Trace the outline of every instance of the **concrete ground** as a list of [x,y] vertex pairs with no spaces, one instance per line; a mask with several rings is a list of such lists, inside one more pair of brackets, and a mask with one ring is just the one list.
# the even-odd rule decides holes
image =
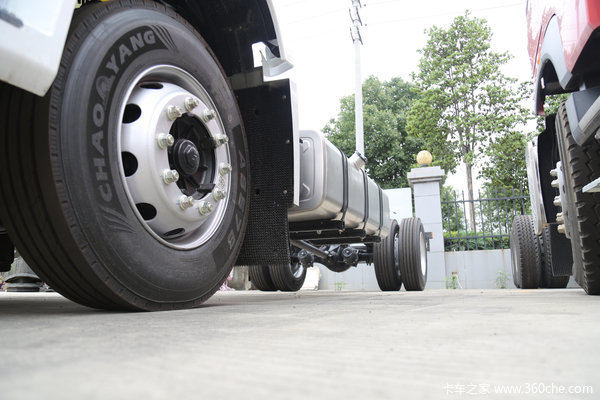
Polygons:
[[[600,398],[600,297],[586,296],[582,290],[508,290],[428,290],[419,293],[343,292],[302,292],[298,293],[220,292],[198,310],[155,313],[119,313],[98,311],[79,306],[55,294],[0,294],[0,399],[289,399],[423,399],[466,398]],[[519,389],[521,394],[494,394]],[[561,390],[588,394],[559,394]]]

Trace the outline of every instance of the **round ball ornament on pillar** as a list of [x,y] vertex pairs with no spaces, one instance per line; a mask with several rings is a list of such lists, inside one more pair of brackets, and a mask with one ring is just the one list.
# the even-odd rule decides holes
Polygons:
[[420,167],[427,167],[431,165],[432,161],[432,156],[430,152],[426,150],[425,150],[418,152],[417,159],[417,163],[418,163]]

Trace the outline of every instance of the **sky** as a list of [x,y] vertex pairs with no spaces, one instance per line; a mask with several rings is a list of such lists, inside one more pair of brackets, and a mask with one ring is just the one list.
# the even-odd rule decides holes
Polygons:
[[[417,50],[425,46],[427,38],[425,31],[432,26],[448,27],[456,16],[463,15],[468,8],[474,16],[486,19],[493,32],[492,50],[499,52],[508,51],[514,58],[503,68],[504,74],[526,81],[531,80],[531,70],[527,49],[525,9],[526,0],[362,0],[361,18],[365,25],[361,30],[364,44],[361,49],[363,82],[369,75],[374,75],[385,81],[395,76],[411,81],[411,73],[418,71],[419,56]],[[340,98],[354,93],[354,48],[350,35],[351,20],[349,14],[350,0],[273,0],[286,50],[291,56],[295,67],[289,77],[296,82],[300,128],[321,130],[327,122],[338,115]]]

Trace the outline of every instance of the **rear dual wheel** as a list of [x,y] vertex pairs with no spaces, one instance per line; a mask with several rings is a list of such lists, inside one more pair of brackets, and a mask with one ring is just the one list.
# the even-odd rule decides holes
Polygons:
[[248,213],[248,181],[247,146],[235,97],[223,72],[202,38],[190,25],[172,11],[152,1],[134,0],[87,5],[76,12],[57,78],[48,94],[43,99],[4,84],[0,88],[0,176],[1,219],[28,264],[54,289],[74,301],[92,307],[110,309],[156,310],[193,307],[208,299],[227,277],[236,259],[244,234]]
[[529,215],[519,215],[514,218],[510,234],[511,263],[513,274],[513,280],[517,288],[530,289],[538,288],[541,272],[541,250],[538,237],[535,233],[533,217]]
[[269,265],[271,266],[259,265],[250,267],[250,280],[257,289],[263,291],[275,291],[277,290],[289,292],[294,292],[300,290],[303,285],[306,278],[307,268],[297,260],[288,265]]
[[540,280],[540,288],[566,288],[569,282],[570,276],[553,276],[553,263],[551,239],[550,227],[544,227],[543,230],[541,240],[543,245],[542,258],[542,264]]
[[374,246],[374,265],[376,278],[381,291],[399,291],[403,283],[406,291],[421,291],[425,289],[427,278],[427,252],[424,228],[419,218],[407,218],[401,220],[400,224],[393,220],[389,236]]

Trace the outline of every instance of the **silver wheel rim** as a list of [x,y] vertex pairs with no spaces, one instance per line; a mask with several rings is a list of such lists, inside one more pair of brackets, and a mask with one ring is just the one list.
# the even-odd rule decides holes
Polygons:
[[419,239],[420,243],[420,263],[422,275],[425,276],[427,272],[427,253],[425,237],[424,232],[423,233],[421,230]]
[[300,262],[291,262],[290,267],[293,277],[297,279],[301,278],[304,272],[305,268]]
[[[118,150],[121,155],[120,172],[128,198],[138,218],[148,232],[161,242],[176,249],[192,249],[206,243],[215,233],[223,221],[226,209],[230,201],[231,175],[231,157],[225,129],[217,108],[208,93],[198,81],[182,69],[167,65],[160,65],[147,69],[138,75],[128,89],[120,111],[120,124],[118,130]],[[192,127],[183,134],[178,133],[188,126]],[[194,170],[196,159],[200,165]]]

